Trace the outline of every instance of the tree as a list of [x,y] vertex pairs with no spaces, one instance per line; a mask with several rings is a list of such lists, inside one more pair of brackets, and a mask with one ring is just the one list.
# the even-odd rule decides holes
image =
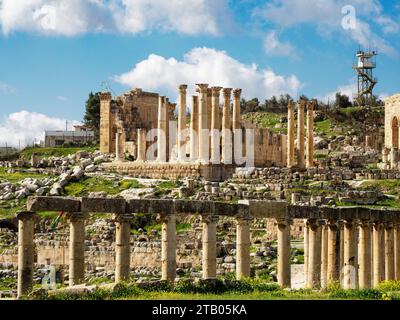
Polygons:
[[334,104],[336,108],[345,108],[352,107],[352,104],[348,96],[344,94],[341,94],[341,92],[337,92],[335,98],[335,102]]
[[99,137],[100,119],[100,92],[93,94],[92,91],[89,95],[88,99],[85,104],[85,109],[86,107],[84,118],[84,124],[89,127],[93,128],[96,137]]

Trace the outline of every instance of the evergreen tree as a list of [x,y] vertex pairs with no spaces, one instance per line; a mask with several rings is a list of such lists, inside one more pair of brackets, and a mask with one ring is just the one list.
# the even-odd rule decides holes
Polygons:
[[84,123],[85,125],[90,127],[94,130],[96,138],[100,137],[99,136],[100,122],[100,92],[93,94],[92,91],[89,95],[88,99],[85,104],[85,108]]

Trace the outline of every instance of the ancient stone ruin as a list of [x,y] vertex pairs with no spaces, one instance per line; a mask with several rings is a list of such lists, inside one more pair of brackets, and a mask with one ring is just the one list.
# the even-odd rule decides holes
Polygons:
[[[284,166],[286,162],[286,139],[284,135],[273,133],[270,129],[259,128],[250,123],[241,120],[240,103],[241,89],[215,87],[209,88],[207,84],[197,84],[198,95],[192,95],[189,124],[186,118],[187,100],[187,85],[180,85],[177,110],[178,116],[177,123],[174,119],[175,104],[171,104],[167,97],[135,89],[121,97],[113,99],[109,93],[102,93],[101,101],[100,151],[104,153],[116,153],[115,163],[104,165],[107,169],[132,175],[155,178],[200,177],[210,180],[223,180],[231,176],[237,166]],[[135,161],[125,162],[126,155],[133,157]],[[222,105],[220,101],[221,91],[223,95]],[[231,97],[233,93],[233,103],[231,109]]]
[[305,219],[304,238],[304,271],[308,288],[317,289],[325,287],[332,281],[340,280],[342,288],[369,288],[377,285],[381,280],[400,279],[400,212],[396,210],[369,209],[364,207],[340,207],[289,205],[284,201],[261,201],[245,200],[235,204],[207,201],[177,200],[135,199],[127,201],[121,198],[77,198],[55,197],[34,197],[28,199],[27,212],[18,213],[19,226],[18,249],[18,295],[23,295],[31,291],[33,284],[34,252],[34,227],[37,214],[43,211],[58,211],[63,210],[68,213],[70,224],[69,261],[70,287],[83,282],[85,273],[85,233],[84,222],[88,214],[102,212],[114,214],[116,238],[115,253],[115,282],[129,279],[130,265],[130,219],[137,213],[153,214],[157,213],[162,224],[161,257],[162,280],[174,281],[176,277],[176,215],[200,215],[202,220],[202,278],[209,282],[216,278],[216,223],[221,216],[228,216],[236,219],[236,277],[239,279],[250,276],[250,238],[249,223],[252,219],[262,217],[275,221],[277,231],[278,251],[277,280],[282,287],[291,287],[291,267],[290,263],[291,241],[290,226],[294,219]]

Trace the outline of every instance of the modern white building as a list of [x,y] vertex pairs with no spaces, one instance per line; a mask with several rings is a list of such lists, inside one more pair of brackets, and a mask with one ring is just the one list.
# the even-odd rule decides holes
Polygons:
[[89,130],[86,126],[76,125],[73,131],[45,131],[44,136],[44,140],[43,147],[55,147],[62,146],[66,143],[74,142],[79,143],[91,142],[95,140],[95,136],[94,131]]

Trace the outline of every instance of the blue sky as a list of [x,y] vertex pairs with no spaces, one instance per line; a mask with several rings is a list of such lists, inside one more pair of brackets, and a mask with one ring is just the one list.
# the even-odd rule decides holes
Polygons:
[[194,84],[199,82],[243,88],[243,96],[247,98],[257,97],[261,99],[287,92],[296,97],[301,94],[326,100],[339,90],[350,95],[354,91],[355,77],[351,67],[357,47],[371,47],[379,51],[376,75],[380,79],[375,94],[386,96],[399,92],[400,48],[400,2],[385,0],[281,0],[260,1],[250,0],[235,1],[217,0],[174,0],[166,2],[161,0],[0,0],[0,145],[7,141],[13,145],[19,140],[26,144],[39,136],[44,128],[61,130],[66,119],[81,121],[84,110],[84,103],[89,92],[104,90],[104,81],[117,95],[135,86],[167,95],[173,100],[177,97],[176,86],[187,82],[190,94],[194,92]]

